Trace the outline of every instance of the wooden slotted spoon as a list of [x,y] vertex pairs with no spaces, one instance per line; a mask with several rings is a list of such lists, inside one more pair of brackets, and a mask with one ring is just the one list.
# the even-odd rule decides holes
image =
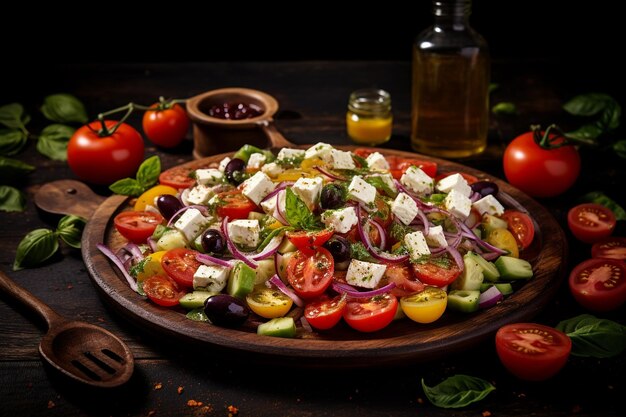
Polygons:
[[40,315],[47,322],[48,330],[40,342],[39,351],[42,357],[55,368],[67,376],[79,382],[98,387],[115,387],[125,383],[130,379],[134,369],[134,361],[132,353],[123,341],[110,332],[100,327],[81,321],[71,321],[54,312],[50,307],[9,278],[6,274],[0,271],[0,289],[4,291]]

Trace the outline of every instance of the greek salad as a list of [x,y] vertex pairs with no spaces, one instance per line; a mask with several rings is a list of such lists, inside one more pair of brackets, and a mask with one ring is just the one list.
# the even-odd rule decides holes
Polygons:
[[182,166],[161,172],[160,183],[137,199],[132,210],[123,211],[114,218],[115,229],[129,242],[117,251],[100,244],[99,248],[122,271],[132,289],[160,306],[186,309],[189,319],[207,321],[220,326],[238,327],[253,317],[257,321],[259,334],[282,337],[296,337],[296,327],[309,331],[325,331],[343,322],[361,333],[383,329],[395,320],[412,320],[418,323],[433,323],[444,314],[471,313],[497,304],[533,275],[531,264],[519,256],[534,241],[534,224],[528,214],[504,207],[498,199],[498,185],[461,172],[438,173],[436,162],[382,154],[369,147],[347,152],[322,142],[306,149],[282,148],[278,154],[246,145],[233,155],[207,167],[193,170]]

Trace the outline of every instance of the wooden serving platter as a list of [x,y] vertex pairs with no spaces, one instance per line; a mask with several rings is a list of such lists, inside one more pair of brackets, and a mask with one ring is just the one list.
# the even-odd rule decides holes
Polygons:
[[[506,183],[472,168],[448,161],[396,150],[378,149],[382,154],[433,160],[438,163],[439,172],[461,171],[496,182],[500,188],[500,199],[506,206],[527,212],[534,220],[537,232],[533,244],[523,254],[533,265],[534,277],[499,304],[489,309],[471,314],[457,314],[447,311],[441,319],[429,325],[418,324],[407,319],[396,321],[383,330],[373,333],[360,333],[341,323],[330,331],[309,333],[301,329],[296,339],[284,339],[256,335],[253,325],[238,329],[223,328],[187,319],[183,310],[162,308],[143,298],[131,290],[122,276],[98,250],[95,244],[103,242],[111,247],[119,247],[121,242],[112,220],[117,213],[128,208],[128,197],[112,196],[100,204],[87,224],[82,241],[82,253],[91,278],[104,299],[123,316],[141,328],[171,340],[197,345],[217,351],[227,359],[235,356],[254,361],[301,367],[353,368],[390,366],[424,361],[466,349],[492,336],[504,324],[530,320],[551,300],[563,278],[567,245],[563,231],[548,211],[528,196]],[[217,162],[229,154],[221,154],[181,165],[199,168]],[[339,146],[347,150],[357,148],[353,146]]]

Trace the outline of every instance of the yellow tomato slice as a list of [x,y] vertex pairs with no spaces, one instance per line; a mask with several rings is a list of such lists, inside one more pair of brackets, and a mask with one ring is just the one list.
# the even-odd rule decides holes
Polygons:
[[502,228],[494,228],[486,237],[485,241],[500,249],[509,251],[509,256],[519,258],[519,251],[517,243],[513,235],[509,230]]
[[309,159],[304,159],[301,164],[301,168],[305,170],[315,169],[314,168],[314,167],[319,166],[324,166],[325,163],[320,159],[318,158],[311,158]]
[[156,275],[167,275],[163,269],[161,265],[161,260],[163,256],[167,251],[159,251],[151,254],[147,256],[143,265],[143,269],[137,274],[137,281],[141,282],[150,277]]
[[147,205],[154,205],[155,198],[163,194],[176,195],[178,191],[172,187],[164,185],[156,185],[143,193],[137,200],[134,207],[134,211],[144,211]]
[[273,318],[282,317],[289,312],[292,306],[293,302],[291,299],[279,290],[274,288],[268,288],[264,286],[258,286],[251,293],[246,296],[246,300],[251,310],[258,315],[265,318]]
[[400,306],[405,315],[415,322],[422,323],[431,323],[442,317],[447,305],[447,293],[440,288],[431,286],[426,286],[422,292],[402,297],[400,300]]

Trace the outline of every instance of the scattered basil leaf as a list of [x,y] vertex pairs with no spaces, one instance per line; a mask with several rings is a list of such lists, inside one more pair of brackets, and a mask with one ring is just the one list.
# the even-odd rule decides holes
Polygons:
[[145,189],[146,189],[154,185],[158,180],[159,175],[161,172],[161,164],[159,156],[155,155],[148,158],[142,162],[138,169],[137,176],[137,182]]
[[615,142],[612,146],[613,149],[619,157],[626,159],[626,140],[622,140]]
[[497,115],[514,115],[518,113],[518,112],[517,108],[515,104],[511,102],[500,102],[492,107],[492,113],[496,114]]
[[86,224],[86,220],[81,217],[73,215],[68,215],[61,218],[58,224],[56,233],[65,243],[72,247],[79,249],[81,246],[81,242],[82,232]]
[[361,168],[365,169],[369,168],[369,164],[367,163],[366,159],[354,153],[352,153],[352,158],[359,164]]
[[572,342],[572,346],[571,355],[582,357],[607,358],[616,356],[626,349],[626,327],[607,319],[600,319],[588,314],[583,314],[561,322],[555,327],[569,336]]
[[43,129],[38,139],[37,150],[42,154],[54,160],[61,161],[67,161],[67,148],[69,140],[74,133],[76,129],[67,125],[57,124],[52,124]]
[[323,227],[306,205],[290,188],[286,188],[286,206],[285,213],[286,219],[289,223],[292,226],[299,229],[310,230],[322,229]]
[[489,94],[498,89],[499,88],[499,84],[495,83],[490,83],[488,86],[488,92]]
[[204,308],[201,307],[190,310],[186,315],[186,317],[194,321],[209,322],[210,322],[204,311]]
[[388,184],[379,176],[372,176],[367,178],[366,176],[365,181],[376,188],[383,191],[387,196],[395,198],[397,194],[394,190],[390,188]]
[[22,130],[0,129],[0,155],[5,155],[9,156],[14,155],[21,151],[26,144],[27,140],[27,136]]
[[16,255],[13,267],[14,271],[39,264],[50,258],[58,249],[59,245],[57,236],[52,230],[43,228],[31,231],[22,239],[17,248]]
[[0,177],[4,181],[10,181],[21,178],[25,175],[35,170],[35,167],[18,160],[4,157],[0,156]]
[[615,130],[620,124],[621,110],[621,106],[617,102],[613,101],[607,105],[607,109],[603,112],[600,118],[597,123],[599,127],[605,131]]
[[55,94],[46,97],[41,108],[42,112],[46,118],[52,121],[60,123],[67,123],[74,122],[84,124],[89,120],[84,106],[81,101],[74,96],[69,94]]
[[108,187],[111,191],[117,194],[129,196],[138,196],[143,193],[144,189],[137,180],[130,178],[126,178],[117,181]]
[[581,116],[593,116],[602,112],[606,109],[610,102],[614,102],[613,98],[606,94],[600,93],[589,93],[587,94],[580,95],[573,98],[563,105],[563,109],[572,115]]
[[12,103],[0,107],[0,124],[1,124],[11,129],[18,129],[25,133],[27,133],[25,126],[30,120],[30,117],[24,115],[24,109],[22,105],[18,103]]
[[426,396],[433,405],[443,408],[460,408],[481,400],[487,396],[488,394],[496,389],[493,385],[483,379],[466,375],[459,374],[448,378],[439,384],[433,387],[428,387],[422,378],[421,383]]
[[598,191],[594,191],[586,194],[580,199],[584,202],[589,202],[599,204],[611,210],[615,216],[617,220],[626,220],[626,211],[617,203],[609,197],[602,192]]
[[233,159],[237,158],[242,160],[247,163],[250,156],[254,153],[260,153],[266,156],[266,160],[265,163],[269,163],[275,160],[275,155],[270,151],[261,149],[255,146],[246,144],[244,145],[234,154]]
[[26,205],[26,201],[24,196],[22,192],[15,188],[5,185],[0,185],[0,211],[11,212],[20,212],[25,210]]
[[591,93],[577,96],[566,103],[563,107],[567,112],[573,115],[590,117],[593,116],[599,116],[596,121],[584,125],[574,131],[565,133],[566,137],[572,139],[585,142],[589,144],[595,144],[598,137],[605,133],[613,130],[619,127],[621,114],[621,106],[610,95],[599,93]]
[[569,132],[565,133],[566,137],[580,140],[589,141],[594,141],[603,133],[603,129],[594,124],[588,124],[582,126],[576,130]]

